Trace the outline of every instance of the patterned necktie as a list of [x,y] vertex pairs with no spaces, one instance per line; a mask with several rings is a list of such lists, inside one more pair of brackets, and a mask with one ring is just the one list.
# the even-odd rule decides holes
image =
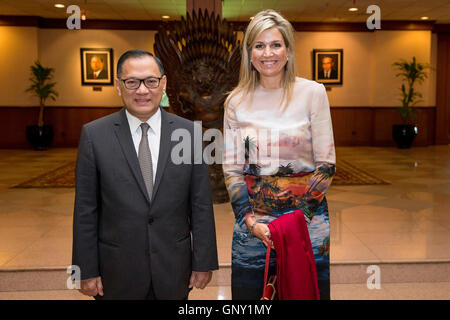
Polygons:
[[146,123],[141,123],[140,128],[141,126],[142,133],[141,140],[139,146],[138,158],[140,165],[141,170],[150,200],[152,198],[153,184],[153,176],[152,159],[147,136],[149,125]]

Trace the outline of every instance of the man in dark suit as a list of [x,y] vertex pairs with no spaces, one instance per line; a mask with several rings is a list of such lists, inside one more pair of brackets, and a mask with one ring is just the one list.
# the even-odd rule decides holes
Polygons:
[[104,62],[102,58],[99,56],[95,55],[91,57],[90,62],[90,67],[91,71],[89,71],[87,75],[87,79],[95,79],[104,80],[108,78],[107,72],[104,68]]
[[338,75],[336,70],[335,68],[335,64],[332,58],[327,56],[326,56],[322,58],[322,70],[319,71],[318,78],[322,80],[323,79],[338,79]]
[[[118,63],[116,88],[126,107],[118,112],[83,125],[78,151],[76,171],[76,188],[73,237],[73,265],[79,265],[81,272],[81,293],[97,298],[116,299],[187,299],[190,287],[203,288],[209,283],[213,271],[218,268],[214,217],[208,169],[204,162],[194,161],[194,151],[190,163],[175,164],[171,157],[171,149],[179,142],[170,140],[173,130],[184,130],[194,137],[194,126],[192,122],[164,111],[159,106],[167,81],[161,62],[146,51],[132,50],[123,54]],[[193,142],[191,150],[196,149]]]

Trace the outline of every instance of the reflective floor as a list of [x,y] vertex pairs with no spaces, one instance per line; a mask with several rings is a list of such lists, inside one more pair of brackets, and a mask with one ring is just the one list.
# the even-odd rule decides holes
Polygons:
[[[331,186],[328,194],[331,228],[331,264],[332,280],[331,293],[332,299],[450,299],[450,279],[446,274],[450,274],[450,251],[450,146],[433,146],[406,150],[391,148],[359,147],[342,147],[337,149],[337,156],[391,183],[391,185]],[[52,149],[45,151],[19,150],[0,150],[0,270],[13,270],[68,267],[71,263],[72,219],[74,194],[74,188],[31,189],[11,189],[10,187],[55,168],[75,158],[76,149]],[[342,279],[351,277],[350,272],[338,268],[360,264],[380,264],[401,267],[421,263],[429,267],[437,267],[423,272],[428,273],[433,272],[433,277],[417,277],[417,281],[404,281],[401,276],[392,275],[388,283],[383,283],[380,290],[369,290],[365,282],[353,283]],[[220,266],[228,267],[231,262],[231,244],[234,219],[229,203],[215,206],[215,214]],[[0,281],[0,299],[85,299],[77,291],[63,290],[38,290],[16,291],[12,288],[3,288]],[[217,281],[205,290],[193,290],[190,299],[230,299],[229,282]],[[333,267],[337,270],[333,280]]]

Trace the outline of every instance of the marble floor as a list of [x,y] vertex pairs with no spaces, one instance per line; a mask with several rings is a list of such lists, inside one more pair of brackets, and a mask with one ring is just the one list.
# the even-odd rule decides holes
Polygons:
[[[329,204],[331,229],[331,244],[330,257],[332,265],[408,263],[450,263],[450,146],[432,146],[405,150],[393,148],[363,147],[337,147],[337,157],[347,160],[383,179],[389,181],[391,185],[331,186],[327,196]],[[22,150],[0,150],[0,271],[45,268],[65,268],[71,264],[72,218],[74,194],[74,188],[28,189],[16,189],[10,187],[60,166],[76,157],[76,149],[55,149],[44,151]],[[448,277],[429,281],[425,279],[407,283],[393,280],[383,284],[381,290],[368,290],[366,283],[332,283],[331,292],[332,299],[450,299],[450,281]],[[231,263],[231,243],[234,218],[229,204],[215,205],[215,215],[220,265],[227,266]],[[87,299],[76,291],[64,290],[35,290],[25,291],[3,290],[0,285],[0,299]],[[203,290],[194,290],[190,299],[230,299],[230,285],[215,285]]]

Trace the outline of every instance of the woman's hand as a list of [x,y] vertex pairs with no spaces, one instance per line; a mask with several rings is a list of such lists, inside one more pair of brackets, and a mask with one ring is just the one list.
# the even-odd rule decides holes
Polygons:
[[272,246],[272,242],[270,236],[270,230],[266,224],[262,223],[256,223],[253,230],[253,235],[262,241],[266,247],[271,246]]
[[270,235],[270,230],[267,225],[267,224],[257,222],[255,217],[250,217],[246,219],[246,224],[248,229],[250,230],[252,225],[256,222],[253,228],[252,233],[252,235],[256,237],[262,241],[266,247],[268,246],[272,246],[272,243]]

